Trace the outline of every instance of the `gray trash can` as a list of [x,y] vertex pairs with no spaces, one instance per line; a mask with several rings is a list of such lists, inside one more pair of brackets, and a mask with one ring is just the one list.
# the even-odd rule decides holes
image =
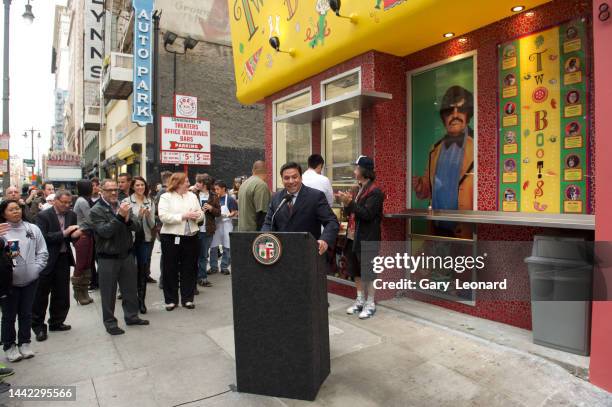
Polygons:
[[549,236],[535,236],[532,255],[524,260],[528,265],[531,289],[532,331],[534,343],[580,355],[589,356],[590,348],[591,302],[593,265],[592,254],[586,241],[580,239]]

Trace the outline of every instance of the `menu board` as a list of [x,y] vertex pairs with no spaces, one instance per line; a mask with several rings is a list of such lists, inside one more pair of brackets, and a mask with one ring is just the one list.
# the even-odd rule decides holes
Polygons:
[[589,130],[587,126],[589,107],[587,91],[586,48],[588,44],[584,20],[573,20],[564,24],[499,45],[499,194],[500,210],[510,212],[585,213],[589,211],[588,204],[587,177],[589,173]]

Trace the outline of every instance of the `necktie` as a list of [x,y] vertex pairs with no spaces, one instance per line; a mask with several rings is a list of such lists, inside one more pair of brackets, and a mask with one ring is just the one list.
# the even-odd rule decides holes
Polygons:
[[292,199],[287,202],[287,206],[289,211],[289,214],[292,215],[293,205],[293,196],[292,194]]

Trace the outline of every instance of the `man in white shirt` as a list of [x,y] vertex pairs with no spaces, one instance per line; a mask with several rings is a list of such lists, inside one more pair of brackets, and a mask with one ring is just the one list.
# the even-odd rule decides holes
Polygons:
[[318,154],[312,154],[308,159],[308,170],[303,173],[302,178],[303,184],[309,187],[320,191],[324,193],[328,203],[331,207],[334,200],[334,196],[332,186],[330,180],[325,176],[321,174],[324,166],[324,160],[322,156]]

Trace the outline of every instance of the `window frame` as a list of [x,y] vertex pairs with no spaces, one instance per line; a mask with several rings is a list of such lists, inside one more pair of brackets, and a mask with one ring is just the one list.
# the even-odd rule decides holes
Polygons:
[[[275,122],[277,115],[276,113],[278,104],[285,102],[291,99],[296,98],[305,94],[308,93],[309,97],[309,106],[312,106],[312,86],[308,86],[297,91],[272,101],[272,174],[272,191],[277,191],[277,184],[279,176],[277,169],[277,126],[279,123]],[[312,154],[312,125],[311,123],[309,128],[310,138],[309,149],[310,151],[309,155]]]
[[[320,139],[321,149],[320,147],[321,154],[324,158],[326,167],[324,173],[329,179],[333,186],[334,183],[333,178],[333,168],[337,168],[344,167],[346,163],[338,164],[328,164],[329,161],[327,155],[326,118],[321,119]],[[320,89],[321,101],[329,100],[326,94],[326,85],[327,85],[335,81],[357,73],[358,77],[358,86],[357,90],[361,91],[363,86],[362,79],[362,67],[360,66],[351,69],[326,79],[320,82]],[[358,135],[357,139],[358,143],[358,150],[362,152],[362,110],[359,108],[359,117],[360,125],[358,131]],[[332,174],[327,170],[331,168],[332,170]]]

